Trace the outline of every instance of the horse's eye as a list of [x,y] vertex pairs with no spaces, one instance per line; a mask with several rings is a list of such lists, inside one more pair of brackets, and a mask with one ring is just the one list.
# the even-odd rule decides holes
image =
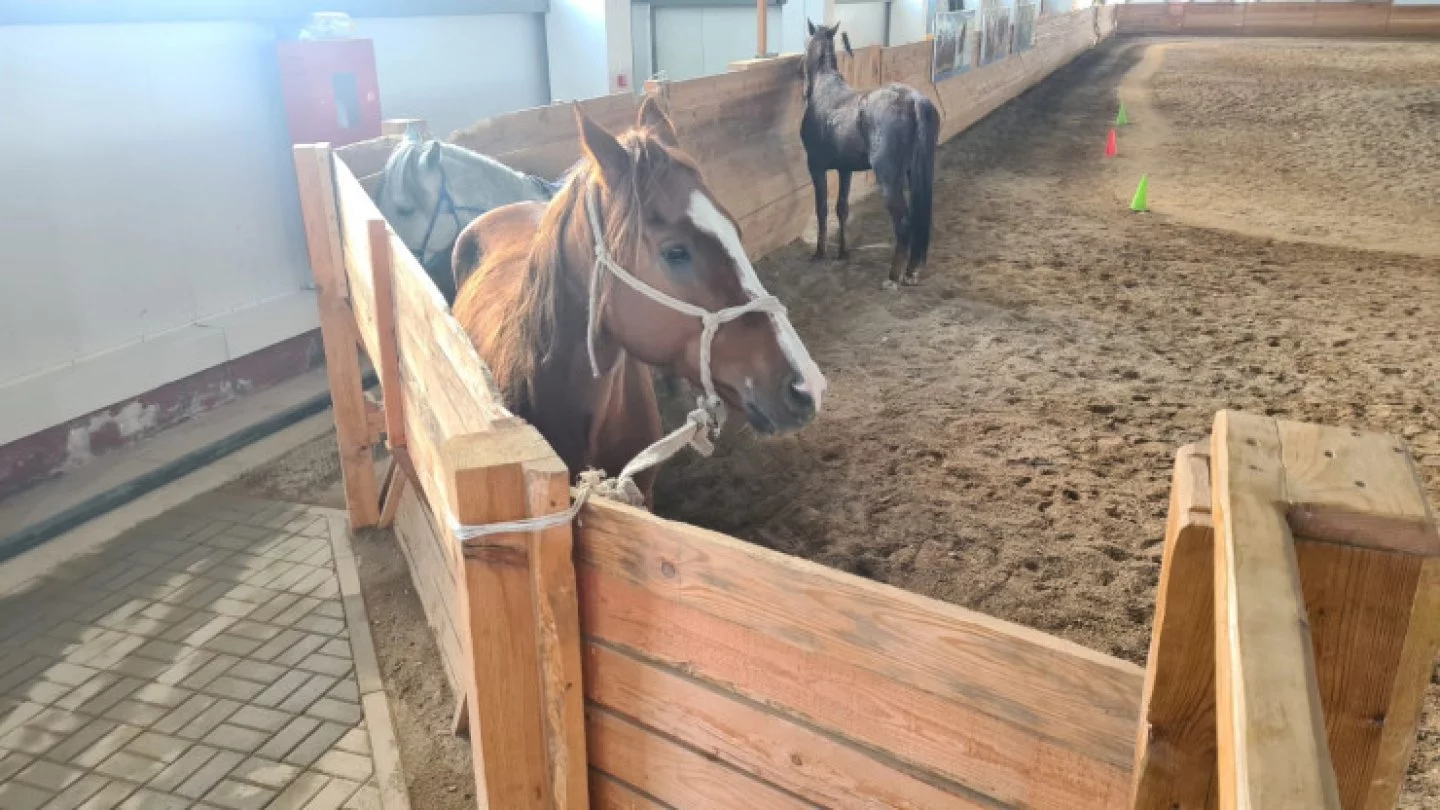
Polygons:
[[691,260],[691,256],[688,250],[683,246],[676,245],[667,247],[662,249],[661,255],[665,262],[672,268],[681,269],[687,268]]

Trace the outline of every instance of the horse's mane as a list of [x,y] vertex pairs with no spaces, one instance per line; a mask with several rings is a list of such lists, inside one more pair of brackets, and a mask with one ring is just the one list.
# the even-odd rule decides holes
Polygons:
[[[549,204],[530,243],[515,239],[486,257],[487,279],[504,267],[524,266],[520,278],[493,280],[518,285],[513,296],[495,295],[494,288],[482,291],[486,284],[466,284],[472,296],[486,296],[477,303],[476,323],[487,323],[492,340],[485,358],[511,409],[523,416],[532,406],[536,380],[546,363],[556,358],[559,340],[565,327],[582,334],[588,322],[588,290],[582,277],[566,278],[566,235],[586,246],[585,261],[593,261],[593,238],[586,208],[590,188],[601,181],[597,165],[587,158],[570,169],[567,180]],[[641,240],[646,206],[675,169],[699,172],[686,156],[668,148],[642,130],[632,130],[617,138],[632,159],[629,180],[618,188],[607,188],[602,205],[606,245],[618,263],[630,263]],[[597,306],[603,312],[609,293],[609,283],[604,283]]]

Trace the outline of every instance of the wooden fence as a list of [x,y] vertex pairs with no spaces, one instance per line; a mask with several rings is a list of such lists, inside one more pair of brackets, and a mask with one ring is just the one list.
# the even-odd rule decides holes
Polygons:
[[[358,176],[374,170],[383,142],[347,148],[340,160],[324,145],[296,147],[296,164],[320,310],[352,526],[393,523],[458,702],[456,727],[468,729],[481,808],[997,808],[1380,808],[1392,803],[1406,769],[1423,691],[1440,637],[1440,539],[1407,455],[1395,439],[1222,413],[1207,464],[1202,449],[1182,452],[1176,476],[1149,672],[1054,637],[623,506],[592,500],[571,527],[461,541],[455,527],[552,514],[569,504],[568,472],[535,430],[504,411],[487,371],[423,270],[382,218]],[[809,203],[808,186],[796,190],[798,78],[782,60],[726,76],[651,88],[668,96],[683,138],[713,178],[744,171],[752,185],[721,180],[725,204],[746,212],[754,252],[795,238],[804,216],[767,226],[761,213]],[[952,134],[1092,42],[1098,12],[1042,21],[1038,48],[969,74],[969,97],[929,86],[948,106],[945,132]],[[510,147],[499,156],[530,169],[568,165],[577,152],[567,108],[508,115],[461,135]],[[904,75],[913,47],[860,53],[847,69],[873,78]],[[589,108],[615,130],[629,123],[634,101],[612,97]],[[396,460],[384,483],[374,480],[371,450],[383,438]],[[360,389],[362,351],[382,380],[378,403]]]
[[1440,5],[1393,5],[1387,2],[1332,2],[1178,3],[1136,3],[1117,6],[1117,27],[1120,34],[1162,34],[1260,36],[1440,36]]

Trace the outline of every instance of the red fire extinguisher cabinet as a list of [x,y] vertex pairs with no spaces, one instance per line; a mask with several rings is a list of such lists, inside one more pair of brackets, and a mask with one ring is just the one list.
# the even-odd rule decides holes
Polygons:
[[291,140],[294,144],[328,142],[338,147],[381,135],[381,113],[378,83],[372,41],[367,39],[336,40],[283,41],[278,44],[278,57],[284,102]]

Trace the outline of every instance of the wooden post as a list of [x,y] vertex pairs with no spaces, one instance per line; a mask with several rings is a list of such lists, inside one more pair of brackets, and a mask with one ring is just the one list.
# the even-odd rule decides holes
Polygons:
[[[1348,810],[1387,810],[1395,805],[1413,747],[1423,697],[1440,643],[1440,533],[1404,445],[1393,437],[1231,414],[1222,416],[1239,437],[1239,449],[1259,457],[1246,460],[1243,472],[1252,478],[1278,470],[1278,488],[1263,508],[1284,514],[1284,528],[1291,535],[1325,731],[1340,805]],[[1210,504],[1200,448],[1182,449],[1177,464],[1136,759],[1132,808],[1201,810],[1217,806],[1215,740],[1212,700],[1201,685],[1211,680],[1197,670],[1214,656],[1214,645],[1196,635],[1215,591],[1203,583],[1200,550],[1214,543],[1205,530]]]
[[1286,469],[1276,423],[1268,418],[1223,411],[1216,418],[1212,440],[1212,505],[1215,529],[1215,604],[1219,806],[1224,810],[1339,810],[1341,805],[1329,749],[1294,546],[1286,517]]
[[380,219],[367,222],[367,230],[374,294],[379,357],[374,359],[377,365],[382,389],[387,444],[392,450],[406,446],[403,399],[398,359],[396,314],[394,298],[391,245],[388,228],[384,220]]
[[333,403],[345,495],[352,529],[376,525],[379,517],[379,497],[360,371],[354,316],[347,302],[347,288],[336,208],[330,146],[326,144],[294,146],[294,156],[310,261],[317,288],[317,300],[328,378]]
[[757,45],[756,58],[765,58],[768,53],[768,15],[767,0],[756,0],[757,16]]
[[423,139],[430,138],[427,120],[418,118],[401,118],[397,119],[386,119],[381,121],[381,136],[405,135],[407,131],[412,132]]
[[[464,583],[461,593],[461,614],[468,619],[469,633],[461,640],[472,663],[468,721],[480,808],[581,808],[588,806],[578,601],[572,557],[572,531],[569,523],[539,532],[487,536],[463,543]],[[444,447],[450,500],[461,524],[484,524],[555,514],[569,507],[569,472],[535,429],[517,421],[502,423],[490,432],[457,438]]]
[[1440,641],[1440,533],[1405,446],[1397,437],[1279,421],[1277,428],[1285,467],[1289,525],[1295,537],[1300,577],[1308,612],[1329,745],[1333,755],[1342,806],[1356,810],[1388,810],[1396,805],[1414,743],[1423,699]]
[[1215,764],[1216,758],[1214,624],[1214,526],[1211,514],[1209,443],[1183,447],[1176,457],[1150,654],[1147,668],[1135,762],[1131,807],[1140,810],[1206,810],[1215,806]]

